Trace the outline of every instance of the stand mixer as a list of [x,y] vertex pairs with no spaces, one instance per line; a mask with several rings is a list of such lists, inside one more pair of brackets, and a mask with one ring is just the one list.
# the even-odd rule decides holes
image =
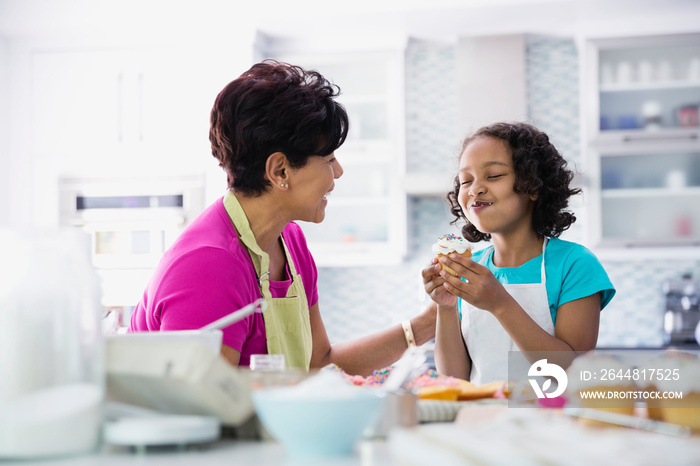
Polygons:
[[662,289],[665,298],[664,303],[664,332],[666,345],[679,345],[698,344],[695,337],[695,331],[700,321],[700,281],[693,280],[691,273],[684,273],[680,279],[671,279],[663,282]]

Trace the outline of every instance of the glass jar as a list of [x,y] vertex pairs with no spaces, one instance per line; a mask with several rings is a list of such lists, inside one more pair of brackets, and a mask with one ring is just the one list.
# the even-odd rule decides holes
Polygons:
[[21,459],[73,455],[95,450],[99,444],[104,388],[104,344],[100,327],[102,311],[99,281],[90,261],[88,237],[78,229],[0,231],[0,356],[0,460],[8,458]]
[[291,368],[287,368],[284,354],[258,354],[256,355],[251,355],[250,364],[250,389],[255,390],[265,388],[288,386],[295,385],[309,376],[310,372],[305,370]]
[[250,371],[284,371],[286,366],[285,354],[255,354],[250,356]]

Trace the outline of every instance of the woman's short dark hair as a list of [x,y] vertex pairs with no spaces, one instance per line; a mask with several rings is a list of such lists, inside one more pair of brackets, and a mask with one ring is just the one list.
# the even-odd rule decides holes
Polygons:
[[305,166],[310,156],[327,156],[343,144],[347,135],[349,122],[346,111],[334,98],[340,94],[340,88],[326,80],[319,72],[272,60],[266,60],[253,66],[229,84],[218,94],[211,112],[209,137],[212,149],[212,153],[226,173],[229,187],[252,195],[261,195],[270,184],[265,175],[267,157],[276,152],[283,152],[294,169]]
[[[534,208],[532,227],[537,234],[543,236],[558,237],[576,221],[575,215],[567,210],[569,197],[582,191],[578,188],[571,188],[570,184],[575,174],[567,168],[567,162],[550,141],[548,135],[529,124],[520,122],[514,123],[499,122],[482,128],[464,140],[460,156],[471,142],[478,138],[489,137],[505,141],[512,153],[515,176],[514,192],[522,194],[537,195]],[[467,219],[458,202],[458,197],[460,186],[459,177],[455,176],[453,191],[446,196],[451,208],[451,212],[456,218],[451,224],[463,221],[467,224],[461,228],[465,239],[472,242],[490,240],[491,235],[480,231]]]

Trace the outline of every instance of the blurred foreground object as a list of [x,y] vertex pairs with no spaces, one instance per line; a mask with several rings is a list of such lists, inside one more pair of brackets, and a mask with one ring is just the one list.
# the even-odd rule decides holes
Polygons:
[[90,261],[88,236],[75,229],[0,231],[0,375],[0,459],[13,458],[18,459],[72,455],[94,451],[99,444],[102,406],[104,394],[104,343],[101,335],[100,320],[102,312],[99,281]]

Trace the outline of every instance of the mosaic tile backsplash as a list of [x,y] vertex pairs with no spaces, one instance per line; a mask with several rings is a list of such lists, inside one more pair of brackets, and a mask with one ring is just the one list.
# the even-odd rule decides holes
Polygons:
[[[429,299],[423,292],[420,271],[432,259],[431,246],[437,236],[448,233],[459,233],[459,228],[448,223],[453,219],[445,201],[440,198],[411,198],[408,204],[409,251],[404,263],[395,267],[320,268],[319,273],[320,308],[331,342],[353,339],[392,326],[424,309]],[[458,111],[454,106],[456,91],[456,46],[411,40],[406,55],[406,164],[408,172],[435,173],[456,170],[458,150],[463,136],[457,127]],[[676,278],[686,271],[700,278],[700,261],[602,261],[618,292],[608,307],[602,311],[598,347],[655,347],[663,345],[663,297],[660,284],[666,279]],[[575,171],[580,168],[579,121],[578,56],[574,41],[565,39],[533,38],[528,41],[526,57],[528,111],[531,122],[547,133]],[[570,241],[582,241],[581,225],[575,225],[562,237]],[[575,213],[578,204],[572,204]]]

